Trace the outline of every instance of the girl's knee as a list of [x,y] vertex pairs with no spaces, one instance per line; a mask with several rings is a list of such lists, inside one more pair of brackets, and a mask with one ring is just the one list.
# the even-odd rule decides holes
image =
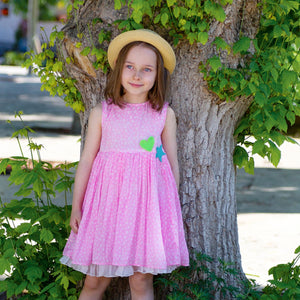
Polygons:
[[84,283],[84,287],[90,290],[105,290],[109,284],[111,280],[111,278],[101,277],[95,277],[87,275]]
[[130,288],[136,290],[146,290],[153,287],[153,275],[151,274],[144,274],[136,272],[134,275],[130,276],[129,279]]

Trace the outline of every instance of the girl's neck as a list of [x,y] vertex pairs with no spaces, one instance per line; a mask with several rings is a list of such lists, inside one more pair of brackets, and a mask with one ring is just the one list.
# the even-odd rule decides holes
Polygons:
[[125,103],[134,104],[140,104],[145,103],[149,100],[146,98],[145,99],[130,97],[131,98],[127,98],[124,94],[123,99],[123,100]]

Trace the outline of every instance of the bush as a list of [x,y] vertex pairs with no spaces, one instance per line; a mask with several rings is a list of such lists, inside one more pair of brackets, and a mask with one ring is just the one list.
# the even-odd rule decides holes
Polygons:
[[9,51],[4,54],[4,58],[3,65],[20,66],[24,65],[23,64],[26,60],[25,54],[20,52],[13,51]]
[[[9,180],[11,184],[20,185],[20,189],[14,194],[22,199],[14,199],[4,205],[1,200],[0,217],[0,275],[7,275],[6,279],[0,282],[0,292],[6,291],[9,298],[17,295],[21,299],[68,299],[73,300],[77,299],[83,274],[68,268],[59,262],[65,244],[70,232],[69,221],[71,206],[67,204],[66,195],[64,204],[60,206],[52,204],[57,192],[65,192],[70,191],[74,181],[72,169],[78,163],[60,164],[54,167],[50,163],[42,161],[39,154],[40,145],[34,144],[29,137],[29,133],[34,131],[27,127],[22,129],[17,131],[12,135],[19,141],[20,136],[27,138],[31,153],[31,159],[22,156],[3,159],[0,163],[0,174],[5,173],[7,168],[12,168]],[[38,160],[32,158],[37,152]]]

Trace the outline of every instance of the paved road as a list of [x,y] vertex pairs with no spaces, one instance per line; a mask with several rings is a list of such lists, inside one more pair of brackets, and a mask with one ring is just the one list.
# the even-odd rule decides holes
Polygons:
[[[238,219],[241,252],[244,270],[247,274],[252,274],[260,277],[253,277],[260,283],[266,282],[268,269],[274,265],[292,260],[294,249],[300,245],[300,151],[299,145],[285,144],[281,147],[282,153],[282,159],[277,169],[273,168],[267,161],[256,156],[255,160],[257,168],[253,177],[238,169],[237,185]],[[15,111],[22,110],[24,114],[23,118],[27,125],[38,129],[34,141],[45,146],[41,152],[43,160],[54,161],[77,161],[79,157],[79,135],[65,134],[70,130],[73,118],[73,113],[71,109],[66,107],[61,99],[51,97],[45,92],[40,92],[40,84],[38,78],[26,76],[26,71],[19,68],[7,68],[0,66],[0,158],[21,154],[16,140],[10,138],[13,131],[10,125],[6,123],[7,118],[12,120],[15,127],[20,127],[20,121],[14,119]],[[0,176],[0,195],[3,200],[7,201],[13,197],[14,189],[8,186],[7,176]],[[22,145],[26,148],[26,141],[22,141]]]

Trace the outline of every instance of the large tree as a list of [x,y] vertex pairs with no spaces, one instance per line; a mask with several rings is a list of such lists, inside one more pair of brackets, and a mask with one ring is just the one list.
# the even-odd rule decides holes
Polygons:
[[[82,128],[82,141],[84,145],[89,113],[92,107],[102,100],[107,70],[106,51],[109,41],[121,31],[142,27],[151,29],[159,33],[174,46],[177,59],[177,67],[172,77],[168,99],[177,116],[178,130],[179,159],[181,172],[180,194],[187,241],[191,256],[201,251],[215,259],[208,267],[217,274],[222,274],[218,259],[233,263],[238,272],[239,276],[227,276],[226,282],[238,286],[245,276],[242,270],[238,238],[235,186],[236,177],[235,164],[253,173],[254,164],[246,149],[267,157],[276,165],[281,157],[277,146],[289,138],[284,135],[288,122],[293,123],[296,115],[300,115],[299,102],[299,58],[297,53],[299,49],[299,2],[295,1],[219,0],[158,1],[134,0],[128,3],[124,0],[86,0],[75,2],[67,23],[61,32],[52,34],[51,42],[59,38],[60,60],[39,70],[45,87],[53,93],[66,94],[65,101],[80,113]],[[128,290],[118,281],[109,292],[109,299],[128,299]],[[52,58],[51,52],[45,49],[44,58]],[[251,134],[255,138],[250,142],[245,138]],[[158,291],[157,299],[164,298]],[[215,299],[223,297],[217,293]],[[244,146],[237,146],[237,142]]]

